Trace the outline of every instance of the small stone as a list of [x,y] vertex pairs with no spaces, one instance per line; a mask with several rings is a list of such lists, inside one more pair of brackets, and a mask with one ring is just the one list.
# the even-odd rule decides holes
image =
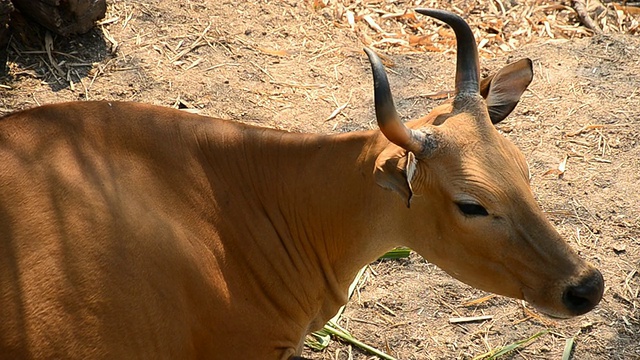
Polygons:
[[626,245],[624,244],[614,244],[612,247],[614,253],[619,254],[620,254],[626,251]]

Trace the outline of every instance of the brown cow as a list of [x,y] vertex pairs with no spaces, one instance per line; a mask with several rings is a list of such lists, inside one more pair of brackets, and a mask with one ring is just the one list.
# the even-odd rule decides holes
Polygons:
[[376,55],[367,49],[373,67],[377,121],[381,130],[329,135],[288,133],[141,104],[109,102],[78,102],[44,106],[7,115],[0,122],[0,357],[7,359],[130,359],[135,358],[288,359],[300,354],[305,333],[320,328],[347,300],[347,288],[359,269],[396,245],[407,245],[463,282],[485,290],[525,300],[547,314],[565,318],[587,312],[599,303],[604,287],[601,274],[575,254],[545,218],[530,191],[528,169],[523,155],[492,126],[511,111],[533,77],[529,59],[508,66],[480,85],[477,50],[470,28],[459,16],[440,11],[422,9],[417,11],[443,20],[453,27],[459,41],[455,100],[404,126],[395,112],[384,69]]

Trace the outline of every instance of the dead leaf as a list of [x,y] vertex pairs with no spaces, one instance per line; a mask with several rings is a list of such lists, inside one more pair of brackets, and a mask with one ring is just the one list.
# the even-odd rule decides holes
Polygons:
[[557,178],[562,178],[566,170],[567,163],[569,156],[565,155],[564,159],[560,162],[557,168],[549,170],[542,175],[544,176],[549,175],[551,174],[556,175],[559,177]]
[[[385,67],[389,67],[390,68],[395,67],[395,64],[393,60],[384,54],[378,51],[376,51],[377,56],[378,55],[382,62]],[[364,52],[360,52],[363,54],[364,54]]]
[[417,17],[416,17],[415,13],[406,11],[402,13],[399,13],[385,14],[380,17],[383,19],[391,19],[404,20],[417,21]]
[[617,4],[613,4],[614,8],[627,14],[633,15],[637,15],[640,14],[640,7],[634,7],[621,5]]
[[424,49],[424,50],[432,52],[442,52],[445,50],[440,48],[433,46],[428,45],[423,47]]
[[448,99],[454,96],[456,91],[452,90],[443,90],[445,91],[440,91],[432,93],[429,93],[421,95],[422,96],[430,99],[439,100],[444,99]]
[[54,59],[52,53],[54,45],[53,44],[53,39],[51,34],[48,30],[45,35],[45,49],[51,66],[55,69],[59,76],[64,76],[65,74],[63,70],[62,70]]
[[314,0],[313,2],[313,6],[314,10],[318,10],[323,8],[327,6],[329,2],[328,0]]
[[355,30],[355,20],[354,13],[351,11],[347,11],[346,14],[347,21],[352,30]]
[[409,38],[409,42],[410,46],[427,45],[432,45],[433,43],[431,40],[429,35],[424,35],[420,36],[416,35],[410,35]]
[[566,132],[565,136],[570,137],[576,136],[588,131],[597,129],[601,129],[604,128],[604,125],[596,124],[592,125],[586,125],[579,129],[573,132],[567,133]]
[[483,303],[496,297],[498,295],[493,294],[489,294],[489,295],[466,302],[461,305],[466,307],[470,306],[475,306]]
[[384,33],[383,29],[372,19],[371,15],[364,15],[363,18],[371,28],[381,33]]
[[455,33],[451,30],[450,29],[441,27],[438,31],[438,33],[441,37],[455,40]]
[[556,175],[560,178],[563,174],[557,169],[551,169],[547,171],[543,174],[543,176],[552,175]]
[[558,169],[563,175],[565,171],[568,159],[569,158],[568,155],[565,155],[564,159],[561,162],[558,167]]

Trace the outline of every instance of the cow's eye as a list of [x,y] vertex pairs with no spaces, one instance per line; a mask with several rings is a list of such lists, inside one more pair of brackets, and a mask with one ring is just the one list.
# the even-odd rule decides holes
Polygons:
[[481,205],[475,203],[461,202],[456,202],[456,204],[460,211],[466,216],[485,216],[489,215],[488,211]]

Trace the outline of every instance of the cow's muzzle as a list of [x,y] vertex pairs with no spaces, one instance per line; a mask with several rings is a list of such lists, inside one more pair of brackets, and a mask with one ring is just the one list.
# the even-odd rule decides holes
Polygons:
[[594,308],[600,301],[604,292],[604,280],[602,274],[596,269],[592,269],[587,275],[580,279],[578,283],[567,287],[564,291],[562,301],[569,313],[575,316],[585,314]]

